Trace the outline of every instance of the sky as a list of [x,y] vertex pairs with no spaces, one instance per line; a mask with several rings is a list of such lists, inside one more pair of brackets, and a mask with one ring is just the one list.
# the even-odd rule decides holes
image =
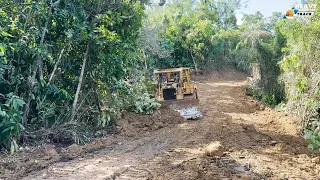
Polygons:
[[247,8],[242,8],[238,11],[236,15],[237,19],[237,24],[240,25],[242,24],[242,20],[243,14],[253,14],[257,11],[260,11],[265,17],[269,17],[271,16],[273,12],[283,12],[284,15],[286,11],[286,10],[291,9],[294,4],[299,3],[300,3],[300,0],[248,0],[247,4]]

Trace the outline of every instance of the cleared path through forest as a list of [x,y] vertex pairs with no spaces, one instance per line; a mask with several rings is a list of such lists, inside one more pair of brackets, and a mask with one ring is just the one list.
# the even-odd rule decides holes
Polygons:
[[[205,116],[202,120],[188,121],[169,127],[147,132],[135,137],[120,137],[114,140],[104,148],[87,155],[65,162],[58,162],[42,170],[30,173],[25,179],[59,179],[63,180],[114,179],[235,179],[279,179],[283,178],[300,179],[320,179],[320,159],[310,155],[303,140],[298,135],[296,120],[290,116],[262,106],[250,97],[246,96],[242,87],[245,83],[245,75],[234,71],[219,73],[197,79],[199,83],[198,87],[201,109]],[[221,158],[204,156],[204,149],[211,142],[219,142],[225,147],[227,154]]]

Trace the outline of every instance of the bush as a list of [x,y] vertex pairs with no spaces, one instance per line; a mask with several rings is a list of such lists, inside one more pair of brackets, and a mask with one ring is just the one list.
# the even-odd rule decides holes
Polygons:
[[320,153],[320,129],[318,128],[319,129],[315,131],[305,130],[304,137],[305,140],[309,143],[308,148],[311,152],[312,151],[318,150]]
[[144,114],[149,115],[153,113],[154,111],[154,110],[158,109],[161,105],[155,100],[157,99],[151,98],[151,95],[147,93],[145,93],[141,96],[138,96],[135,103],[134,112],[138,113],[139,114]]
[[253,96],[253,90],[252,86],[248,85],[245,85],[244,87],[246,95],[249,96]]
[[262,90],[258,89],[259,88],[254,88],[254,87],[249,85],[245,85],[244,88],[247,96],[251,96],[255,99],[259,101],[261,100],[263,95]]
[[287,112],[287,107],[285,103],[281,103],[276,106],[276,111],[279,112]]
[[271,93],[267,93],[263,92],[263,90],[254,87],[249,85],[245,85],[244,87],[246,95],[248,96],[252,96],[255,100],[261,101],[264,104],[270,107],[275,107],[279,102],[277,100],[276,95]]
[[262,96],[262,100],[261,100],[263,104],[264,104],[271,107],[275,107],[277,104],[277,102],[274,94],[263,94]]
[[17,142],[15,141],[19,140],[21,134],[24,129],[24,127],[21,123],[23,117],[22,116],[22,112],[21,110],[22,106],[26,103],[19,97],[12,94],[14,93],[10,93],[5,96],[1,94],[4,98],[6,100],[5,103],[0,105],[0,145],[7,147],[10,145],[11,153],[17,152],[18,149]]
[[[151,114],[157,109],[161,106],[160,105],[153,96],[153,94],[157,86],[157,82],[154,81],[149,78],[147,78],[145,74],[137,74],[136,76],[130,77],[132,78],[125,83],[120,83],[123,88],[126,89],[125,95],[119,96],[119,101],[121,98],[121,103],[123,110],[128,111],[134,112],[140,114],[146,114],[150,115]],[[129,81],[130,83],[127,82]]]

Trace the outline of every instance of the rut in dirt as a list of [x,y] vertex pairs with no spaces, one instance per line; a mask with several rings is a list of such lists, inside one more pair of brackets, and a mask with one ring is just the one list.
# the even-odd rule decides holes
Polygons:
[[[319,162],[308,153],[305,142],[299,137],[295,119],[283,113],[279,113],[263,106],[251,98],[246,96],[242,87],[245,83],[245,75],[234,71],[226,74],[215,74],[199,79],[198,90],[200,101],[200,108],[204,115],[203,119],[195,121],[186,121],[179,124],[165,125],[155,130],[141,128],[143,133],[127,136],[118,136],[104,146],[108,147],[65,162],[58,162],[42,170],[33,172],[28,175],[24,179],[111,179],[232,179],[269,179],[290,178],[315,179],[320,176],[318,169],[320,169]],[[211,143],[219,142],[224,148],[223,155],[216,157],[206,156],[206,147]],[[134,121],[142,121],[142,119],[130,119]]]

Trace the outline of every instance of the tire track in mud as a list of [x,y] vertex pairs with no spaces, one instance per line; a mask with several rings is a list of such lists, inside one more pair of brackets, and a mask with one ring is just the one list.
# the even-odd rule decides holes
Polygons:
[[[157,179],[157,171],[163,171],[164,164],[169,168],[173,168],[178,165],[170,165],[173,161],[177,161],[178,164],[180,164],[191,159],[197,157],[193,155],[176,157],[169,156],[176,153],[178,154],[184,153],[184,150],[188,147],[192,147],[208,132],[209,128],[208,126],[200,125],[199,122],[191,122],[189,123],[185,123],[178,125],[180,129],[175,128],[168,131],[165,135],[156,133],[155,136],[161,137],[155,140],[155,142],[161,142],[166,141],[168,145],[156,153],[148,159],[142,163],[136,166],[132,166],[123,171],[117,172],[116,171],[115,176],[106,179],[120,179],[118,180],[127,179]],[[171,159],[170,163],[167,159]],[[200,134],[199,129],[202,129]],[[137,151],[141,152],[142,150]],[[197,136],[193,135],[197,134]],[[145,147],[141,147],[142,149]]]

